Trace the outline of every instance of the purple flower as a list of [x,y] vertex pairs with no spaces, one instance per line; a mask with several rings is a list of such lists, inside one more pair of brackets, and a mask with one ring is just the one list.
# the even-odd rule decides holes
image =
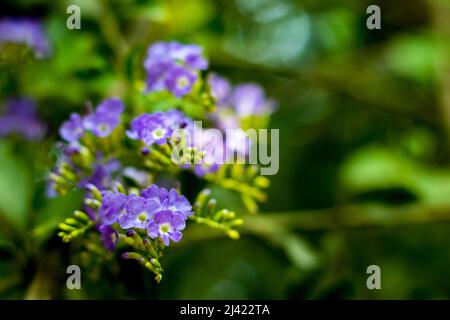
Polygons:
[[146,82],[147,86],[147,90],[151,92],[156,91],[161,91],[167,88],[166,80],[172,69],[174,67],[174,63],[167,61],[160,61],[156,63],[146,63],[145,67],[147,71],[147,78]]
[[227,79],[218,75],[214,73],[210,73],[208,77],[208,83],[210,87],[211,91],[211,95],[212,95],[216,102],[217,106],[222,107],[226,106],[227,100],[229,97],[232,89],[231,85]]
[[105,249],[110,250],[108,251],[113,251],[119,239],[118,232],[110,226],[108,225],[100,225],[98,228],[101,234],[100,239]]
[[155,211],[159,209],[161,206],[159,201],[155,199],[148,199],[135,195],[129,195],[125,206],[126,210],[126,213],[119,216],[119,223],[122,228],[127,229],[134,227],[142,229],[146,229],[149,221],[153,218]]
[[216,164],[198,164],[194,166],[194,171],[195,175],[199,177],[203,177],[206,174],[215,172],[220,168],[220,164],[214,163]]
[[186,45],[175,42],[158,42],[149,47],[147,57],[145,61],[144,66],[147,72],[147,89],[149,92],[167,90],[173,93],[176,97],[180,97],[190,92],[194,83],[197,79],[199,70],[205,70],[208,66],[208,61],[204,58],[202,48],[195,45]]
[[153,238],[161,237],[166,245],[169,245],[169,240],[177,242],[181,239],[181,234],[180,230],[184,230],[186,218],[193,214],[192,207],[187,199],[183,196],[178,194],[174,188],[167,192],[167,189],[153,185],[141,191],[141,196],[133,194],[126,197],[124,194],[107,191],[102,192],[102,204],[99,209],[99,221],[102,226],[102,240],[106,246],[115,247],[110,240],[114,238],[114,230],[108,226],[118,222],[121,228],[126,229],[135,228],[142,229],[146,229],[149,236]]
[[218,108],[217,112],[211,114],[210,117],[216,124],[218,128],[224,131],[230,128],[240,128],[242,117],[252,116],[250,115],[262,116],[271,114],[276,109],[276,104],[274,100],[267,98],[262,87],[253,83],[246,83],[238,85],[232,88],[228,80],[213,73],[208,76],[208,81],[211,91],[211,95],[215,98]]
[[234,110],[230,108],[221,108],[216,111],[216,112],[211,114],[211,118],[215,123],[217,127],[218,128],[223,131],[225,131],[228,129],[236,129],[240,128],[240,122],[241,120]]
[[158,112],[153,114],[144,114],[134,119],[131,123],[131,131],[127,131],[127,136],[133,139],[141,139],[145,144],[149,146],[155,143],[159,145],[166,143],[168,138],[172,135],[172,130],[165,122],[165,114],[161,112]]
[[184,229],[186,225],[185,220],[181,215],[174,213],[169,210],[164,211],[160,211],[156,213],[153,220],[148,224],[147,232],[150,238],[154,239],[160,237],[163,241],[166,246],[169,246],[170,240],[175,242],[179,242],[182,238],[182,234],[180,231]]
[[22,43],[34,50],[35,54],[38,58],[48,56],[50,52],[50,46],[41,24],[38,21],[27,18],[5,18],[0,21],[0,44],[5,43]]
[[[84,188],[87,184],[92,184],[100,190],[104,190],[110,188],[113,184],[113,174],[117,172],[121,167],[121,163],[117,160],[111,160],[104,163],[97,162],[94,166],[92,175],[88,178],[82,179],[78,185],[79,188]],[[97,161],[101,161],[101,157],[97,157]]]
[[193,215],[192,208],[191,204],[189,202],[183,195],[179,195],[177,191],[175,189],[171,189],[168,193],[167,198],[163,200],[162,205],[162,206],[165,210],[169,210],[174,213],[179,214],[185,219],[189,216]]
[[183,44],[176,42],[172,42],[167,44],[168,53],[171,59],[175,61],[180,62],[184,64],[191,69],[196,70],[203,70],[207,69],[208,65],[207,61],[203,55],[203,49],[199,46],[191,44]]
[[28,140],[41,140],[44,136],[46,131],[46,127],[38,115],[35,108],[35,104],[32,100],[25,98],[15,98],[9,100],[6,104],[6,109],[4,115],[0,117],[0,136],[4,136],[10,134],[16,134],[21,136]]
[[124,109],[124,106],[121,100],[117,98],[111,98],[102,101],[95,112],[88,115],[84,118],[83,123],[85,129],[91,130],[93,134],[99,137],[105,137],[111,134],[112,131],[119,125],[120,121],[120,116]]
[[172,109],[168,111],[167,110],[165,121],[166,125],[173,129],[185,128],[188,126],[194,125],[192,119],[188,118],[182,111],[176,109]]
[[200,46],[189,44],[183,44],[176,42],[158,42],[149,47],[148,50],[147,58],[145,62],[146,65],[152,64],[156,62],[163,61],[168,61],[181,64],[186,66],[193,70],[203,70],[207,69],[208,65],[207,61],[203,55],[203,50]]
[[[87,189],[84,198],[93,198],[89,185],[93,185],[94,186],[101,191],[111,188],[113,185],[113,174],[117,172],[121,167],[121,163],[117,160],[111,160],[104,163],[100,163],[100,157],[97,157],[97,162],[94,166],[93,172],[91,176],[82,179],[78,184],[78,188]],[[97,211],[88,206],[84,204],[84,213],[85,211],[94,222],[97,218]],[[103,218],[104,213],[102,213],[102,220]],[[78,170],[76,168],[76,173]],[[104,207],[102,210],[106,209]]]
[[191,71],[181,67],[175,66],[171,71],[166,79],[166,85],[167,89],[173,93],[176,97],[180,97],[190,92],[194,83],[197,79],[197,75]]
[[79,140],[84,133],[83,122],[82,117],[78,114],[73,112],[70,116],[69,120],[68,120],[61,125],[59,132],[62,138],[68,142],[75,142]]
[[195,147],[197,151],[202,153],[203,155],[200,161],[195,161],[192,163],[184,163],[180,166],[185,169],[193,167],[194,173],[198,176],[204,176],[205,174],[217,171],[224,162],[225,157],[223,136],[221,132],[216,129],[203,129],[194,124],[192,128],[188,128],[188,132],[185,132],[186,144],[191,147]]
[[144,114],[132,120],[131,125],[130,124],[131,130],[127,131],[127,136],[132,139],[141,139],[148,147],[155,143],[161,145],[166,143],[168,138],[170,138],[174,130],[186,127],[192,120],[184,116],[183,112],[176,110],[172,110],[167,112],[158,112],[151,114]]
[[110,191],[104,191],[102,194],[102,203],[98,211],[99,220],[102,224],[109,225],[116,223],[119,216],[122,212],[124,210],[127,198],[124,194],[118,193],[114,193]]
[[230,103],[233,107],[236,113],[240,116],[258,115],[269,114],[273,112],[275,108],[275,103],[272,99],[268,99],[265,95],[264,91],[259,85],[251,83],[242,84],[235,87],[230,97]]
[[109,114],[119,115],[124,111],[124,107],[123,102],[118,98],[113,98],[115,97],[103,100],[97,108],[96,113],[104,114],[111,113]]
[[133,119],[130,124],[130,129],[132,130],[126,130],[126,135],[131,139],[135,140],[142,139],[142,131],[145,130],[148,121],[152,121],[150,119],[150,114],[145,113]]
[[141,196],[145,198],[150,200],[154,200],[158,201],[161,205],[166,198],[168,197],[168,193],[167,189],[158,187],[155,183],[153,185],[141,191]]

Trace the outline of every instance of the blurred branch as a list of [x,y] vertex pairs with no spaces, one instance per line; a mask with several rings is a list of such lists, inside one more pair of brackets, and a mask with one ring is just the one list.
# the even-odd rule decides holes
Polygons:
[[325,210],[292,212],[270,213],[256,216],[246,217],[242,232],[253,232],[257,229],[272,229],[276,227],[299,230],[322,230],[344,228],[379,227],[397,227],[410,225],[425,224],[441,222],[450,222],[450,207],[433,207],[417,205],[394,207],[388,207],[379,205],[365,206],[360,206],[352,205],[339,208]]
[[[258,215],[245,216],[244,223],[238,230],[241,234],[250,234],[266,236],[288,231],[319,231],[336,229],[401,227],[413,225],[422,225],[436,223],[450,223],[450,207],[434,207],[422,205],[409,205],[395,207],[378,205],[351,205],[342,207],[322,210],[300,211],[272,213],[262,213]],[[207,230],[194,227],[188,235],[190,239],[197,240],[220,237],[223,234],[216,232],[208,232]]]
[[439,125],[429,99],[409,85],[401,81],[397,81],[392,77],[386,76],[386,72],[380,72],[376,68],[384,51],[389,45],[381,46],[375,46],[369,49],[358,51],[324,60],[312,66],[299,68],[280,68],[257,64],[242,60],[222,52],[214,52],[213,60],[218,65],[231,66],[237,66],[242,69],[247,69],[249,74],[268,74],[291,81],[309,84],[326,89],[336,94],[344,95],[371,108],[392,114],[424,121],[435,125]]

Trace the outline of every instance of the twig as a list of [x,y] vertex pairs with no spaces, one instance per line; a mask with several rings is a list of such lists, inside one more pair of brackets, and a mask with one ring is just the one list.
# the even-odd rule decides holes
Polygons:
[[[422,225],[442,222],[445,223],[450,223],[450,206],[444,207],[437,207],[421,205],[408,205],[395,207],[378,205],[350,205],[342,207],[320,210],[301,211],[270,213],[262,213],[244,217],[244,224],[237,230],[242,234],[250,234],[262,236],[270,235],[281,232],[298,231],[319,231],[340,229],[399,227],[414,225]],[[186,233],[186,237],[199,241],[223,236],[222,233],[209,231],[203,228],[195,227]]]

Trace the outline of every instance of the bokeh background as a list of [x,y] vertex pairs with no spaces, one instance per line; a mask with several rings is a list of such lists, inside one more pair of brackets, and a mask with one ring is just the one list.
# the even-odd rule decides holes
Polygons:
[[[402,0],[390,1],[270,0],[58,1],[16,0],[2,1],[0,16],[34,16],[43,22],[52,47],[52,55],[46,59],[35,60],[15,52],[2,52],[0,59],[0,104],[12,96],[29,96],[36,100],[40,116],[48,125],[47,139],[38,143],[24,141],[17,137],[1,138],[0,146],[0,297],[4,299],[140,298],[173,299],[449,299],[450,292],[450,2],[442,0]],[[246,217],[241,239],[234,241],[198,227],[188,231],[180,244],[169,248],[162,262],[167,266],[164,279],[159,286],[140,265],[118,259],[98,262],[96,268],[82,274],[82,290],[66,290],[66,267],[76,261],[76,244],[69,246],[56,237],[56,223],[80,205],[80,194],[75,192],[66,197],[49,200],[45,198],[45,178],[55,159],[54,145],[59,125],[72,112],[82,111],[86,101],[98,101],[109,95],[123,95],[127,90],[127,79],[140,77],[146,46],[158,40],[175,40],[203,45],[211,64],[210,69],[230,78],[234,83],[248,81],[260,83],[279,106],[271,121],[271,128],[280,128],[280,172],[272,177],[269,198],[259,215]],[[366,8],[371,4],[380,5],[382,14],[382,30],[368,30]],[[67,30],[66,25],[66,7],[76,3],[81,9],[81,30]],[[373,263],[381,268],[381,290],[368,290],[366,268]],[[230,206],[236,205],[231,194],[221,194]]]

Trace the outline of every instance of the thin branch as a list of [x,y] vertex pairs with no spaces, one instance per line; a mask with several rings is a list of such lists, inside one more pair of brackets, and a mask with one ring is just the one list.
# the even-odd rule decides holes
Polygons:
[[417,205],[390,207],[378,205],[366,206],[351,205],[339,208],[325,210],[275,213],[262,214],[254,216],[246,217],[243,231],[253,231],[257,228],[266,228],[268,225],[271,230],[278,226],[284,229],[299,230],[323,230],[343,228],[380,227],[394,227],[442,222],[450,222],[450,207],[436,207]]
[[[450,223],[450,206],[444,207],[437,207],[421,205],[390,206],[374,205],[351,205],[342,207],[320,210],[301,211],[270,213],[262,213],[257,215],[245,216],[244,223],[238,230],[241,234],[246,234],[263,236],[270,235],[282,232],[299,231],[322,231],[346,228],[350,229],[367,228],[401,227],[415,225],[421,225],[437,223]],[[225,235],[219,232],[200,227],[194,227],[185,233],[190,240],[202,241],[207,239],[220,237]]]

